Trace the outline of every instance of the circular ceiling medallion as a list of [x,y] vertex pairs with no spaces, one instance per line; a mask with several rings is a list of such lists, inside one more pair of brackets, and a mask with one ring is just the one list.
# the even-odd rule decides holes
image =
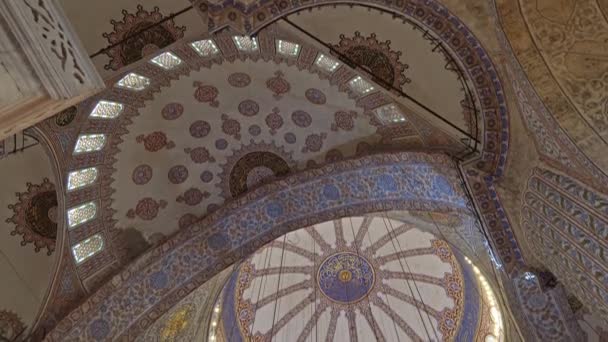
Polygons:
[[231,86],[239,88],[242,88],[248,86],[251,82],[251,78],[248,74],[240,72],[230,74],[228,78],[228,82]]
[[323,262],[319,268],[317,278],[318,286],[322,293],[331,300],[335,302],[346,304],[357,302],[366,297],[373,287],[375,279],[374,269],[367,260],[356,254],[343,252],[331,255]]

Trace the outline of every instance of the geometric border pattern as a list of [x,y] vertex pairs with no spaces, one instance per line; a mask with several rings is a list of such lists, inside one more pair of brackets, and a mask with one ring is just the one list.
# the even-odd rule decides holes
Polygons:
[[600,317],[608,317],[608,197],[578,184],[568,177],[560,175],[548,170],[535,168],[527,183],[527,187],[522,199],[522,224],[526,238],[537,255],[577,296],[587,308],[598,313]]

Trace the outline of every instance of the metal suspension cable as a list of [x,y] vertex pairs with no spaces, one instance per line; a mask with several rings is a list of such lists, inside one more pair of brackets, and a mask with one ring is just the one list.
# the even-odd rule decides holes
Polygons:
[[[360,255],[360,248],[356,240],[356,235],[354,231],[354,225],[352,221],[352,217],[348,217],[350,224],[351,230],[353,237],[353,243],[355,246],[355,250],[357,255],[360,261],[361,256]],[[370,300],[369,302],[369,297],[365,297],[365,301],[367,301],[370,317],[371,321],[372,320],[374,319],[372,314],[371,305]],[[395,329],[397,328],[393,319],[393,324],[395,325]],[[396,330],[397,337],[399,340],[399,336]],[[370,325],[371,327],[371,323],[370,321]],[[368,232],[369,234],[369,229]],[[389,306],[390,308],[390,303]]]
[[[400,340],[396,323],[394,320],[392,320],[394,329],[396,334],[397,339],[400,341]],[[366,233],[369,245],[371,246],[373,245],[369,232],[369,227]],[[392,310],[392,309],[388,296],[385,292],[384,295],[384,296],[388,306],[390,307],[388,308]]]
[[[415,306],[421,319],[422,324],[426,334],[430,341],[432,340],[421,311],[417,302],[416,297],[412,288],[406,276],[404,280],[406,284],[414,301]],[[394,231],[390,231],[387,224],[386,225],[385,217],[387,217],[386,212],[384,212],[383,222],[386,230],[389,235],[391,243],[395,252],[398,252],[397,248],[395,244],[395,240]],[[402,259],[406,259],[398,257],[398,260],[403,273],[407,275],[407,274],[414,275],[406,262],[408,273],[403,266]],[[419,293],[420,298],[422,302],[422,298]]]
[[[267,280],[263,274],[261,281],[260,279],[260,287],[258,290],[255,306],[253,314],[253,319],[250,331],[250,332],[253,337],[253,331],[255,324],[255,323],[257,316],[257,311],[261,293],[265,293],[265,288],[266,284],[265,279]],[[269,268],[271,263],[272,257],[272,252],[274,248],[270,246],[268,246],[266,252],[265,258],[263,266],[265,268]],[[268,265],[267,266],[266,261],[268,261]],[[268,257],[268,254],[270,254],[270,257]]]
[[[397,93],[402,97],[407,99],[415,103],[419,106],[423,108],[432,115],[462,134],[467,138],[475,142],[476,144],[479,143],[478,139],[462,129],[429,107],[419,101],[399,88],[398,88],[381,78],[375,77],[373,79],[383,87]],[[356,63],[351,59],[336,49],[332,46],[298,25],[289,20],[285,16],[282,20],[319,44],[323,46],[336,55],[347,64],[352,67],[364,70],[372,75],[374,75],[369,68]],[[476,146],[472,149],[476,150]],[[467,148],[471,148],[469,145]]]
[[[400,253],[404,252],[403,251],[401,247],[399,239],[396,236],[394,232],[394,228],[392,222],[388,217],[388,216],[385,211],[385,215],[387,220],[388,221],[398,246]],[[423,306],[426,307],[426,305],[418,287],[416,280],[412,277],[413,284],[414,282],[414,287],[419,296]],[[438,342],[440,341],[439,336],[438,338],[437,332],[434,325],[433,325],[429,314],[428,311],[424,310],[431,326],[434,334],[437,339]],[[411,273],[411,270],[406,258],[404,256],[403,260],[407,267],[409,272]]]
[[273,315],[272,328],[271,326],[270,342],[271,342],[274,335],[274,328],[277,309],[278,303],[280,298],[279,298],[278,294],[280,290],[282,272],[284,257],[286,239],[286,235],[287,234],[283,235],[283,240],[281,258],[279,273],[277,284],[277,297],[275,301],[275,303]]
[[[495,249],[489,235],[483,227],[481,216],[478,211],[469,188],[466,186],[466,182],[458,161],[453,159],[454,164],[459,176],[461,183],[460,185],[468,199],[470,206],[472,207],[471,210],[477,220],[476,225],[478,229],[482,234],[487,243],[487,247],[491,258],[497,260],[498,254],[494,251]],[[493,267],[492,268],[492,275],[497,284],[500,284],[499,277],[497,273],[496,267]],[[502,267],[502,261],[500,261],[500,265],[498,267]]]

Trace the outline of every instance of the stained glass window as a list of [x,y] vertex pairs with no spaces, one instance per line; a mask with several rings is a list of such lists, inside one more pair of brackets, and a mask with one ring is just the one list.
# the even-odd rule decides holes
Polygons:
[[68,182],[67,186],[68,190],[72,190],[86,186],[93,183],[96,179],[98,175],[98,171],[96,167],[88,168],[70,172],[68,176]]
[[331,73],[332,72],[339,66],[339,62],[338,62],[331,58],[323,54],[319,54],[315,62],[315,65],[324,70]]
[[396,123],[405,123],[406,119],[403,114],[398,108],[395,104],[389,104],[384,106],[383,106],[376,109],[375,112],[376,115],[381,122],[385,124]]
[[348,82],[351,89],[358,93],[362,95],[364,95],[374,90],[374,87],[360,76],[357,76]]
[[87,134],[85,135],[80,135],[75,146],[74,153],[79,153],[96,151],[100,150],[105,146],[106,136],[102,134]]
[[139,91],[144,89],[150,85],[150,79],[146,77],[139,75],[135,73],[129,73],[119,80],[116,85],[120,87],[132,90]]
[[76,244],[72,248],[72,252],[77,264],[81,263],[87,259],[101,251],[104,247],[104,241],[101,235],[96,234]]
[[90,117],[96,118],[100,118],[111,119],[116,118],[122,111],[124,107],[121,103],[119,103],[108,101],[102,100],[97,103],[90,115]]
[[151,62],[167,70],[173,69],[182,63],[182,60],[179,58],[174,54],[170,52],[165,52],[151,59]]
[[191,45],[195,50],[200,55],[204,57],[219,53],[219,50],[213,40],[207,39],[193,42],[192,41]]
[[300,45],[295,43],[290,42],[281,40],[277,40],[277,51],[281,54],[292,57],[294,57],[298,55],[300,49]]
[[91,220],[96,216],[96,212],[97,208],[95,202],[89,202],[82,205],[69,209],[67,213],[68,217],[68,226],[71,228]]
[[252,38],[245,36],[232,36],[233,40],[236,46],[240,51],[247,52],[253,52],[258,50],[258,43],[256,38]]

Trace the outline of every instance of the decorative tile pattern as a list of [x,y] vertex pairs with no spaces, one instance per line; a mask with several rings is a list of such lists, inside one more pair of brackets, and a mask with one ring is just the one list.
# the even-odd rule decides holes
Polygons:
[[104,100],[100,100],[91,113],[90,117],[94,118],[113,119],[120,115],[124,108],[123,104]]
[[76,244],[72,248],[72,252],[77,264],[79,264],[85,261],[89,258],[98,253],[104,248],[104,241],[102,235],[96,234]]
[[139,75],[135,73],[129,73],[119,80],[116,84],[116,86],[123,88],[136,91],[140,91],[146,89],[150,84],[150,79],[146,77]]
[[67,211],[68,223],[69,228],[73,228],[81,224],[89,221],[95,218],[97,211],[97,207],[94,202],[90,202],[85,204],[72,208]]
[[[500,85],[500,81],[495,77],[491,79],[478,80],[479,87],[476,91],[487,95],[488,99],[487,103],[493,104],[484,110],[484,120],[494,120],[494,125],[486,125],[490,128],[488,134],[492,136],[500,137],[504,137],[502,142],[500,138],[492,140],[500,143],[494,144],[492,148],[483,147],[489,153],[484,153],[484,161],[477,166],[485,170],[498,170],[498,176],[502,171],[500,168],[504,163],[506,159],[505,151],[508,146],[508,132],[506,112],[506,106],[503,111],[504,102],[501,97],[497,97],[496,95],[502,96]],[[470,76],[471,70],[483,69],[481,75],[496,75],[492,66],[484,52],[475,39],[470,34],[464,25],[458,24],[455,29],[452,21],[458,22],[458,20],[452,16],[442,7],[432,1],[430,2],[415,6],[421,6],[423,10],[415,13],[423,22],[426,15],[434,18],[433,14],[437,13],[439,22],[447,24],[443,26],[436,25],[432,30],[439,30],[437,27],[445,28],[454,34],[460,39],[447,42],[452,48],[466,50],[466,47],[459,45],[464,44],[471,45],[471,49],[466,51],[472,51],[471,59],[471,63],[468,63],[467,71]],[[295,141],[295,134],[293,137],[290,132],[284,134],[286,140]],[[408,13],[414,9],[407,9]],[[490,72],[486,72],[486,69],[490,69]],[[144,94],[149,95],[148,90]],[[294,6],[289,3],[288,6]],[[388,4],[389,7],[394,5]],[[483,63],[479,62],[483,59]],[[156,85],[156,77],[154,82]]]
[[[76,322],[67,334],[60,333],[63,339],[91,339],[100,326],[104,327],[103,336],[111,335],[117,337],[128,331],[135,334],[150,323],[135,322],[145,312],[158,314],[182,297],[166,297],[178,290],[185,295],[225,267],[241,257],[254,251],[277,236],[297,228],[339,217],[346,207],[352,212],[364,213],[373,211],[397,209],[438,210],[468,210],[466,196],[462,193],[457,172],[453,169],[451,160],[445,156],[414,153],[403,153],[390,155],[376,155],[355,160],[344,161],[318,169],[301,173],[285,180],[294,186],[286,187],[280,182],[267,185],[247,194],[239,199],[238,209],[220,208],[197,224],[206,229],[184,229],[179,232],[180,248],[166,250],[149,259],[146,265],[135,272],[126,269],[121,285],[106,284],[94,297],[105,299],[92,305],[88,313]],[[49,335],[52,340],[57,339],[56,330]],[[137,305],[120,305],[126,300]],[[105,309],[102,313],[99,305],[103,302]],[[363,191],[367,196],[359,196]]]
[[169,70],[179,66],[182,62],[183,61],[174,54],[168,51],[167,51],[151,59],[150,62],[166,70]]
[[88,168],[70,172],[68,176],[68,180],[67,187],[68,190],[74,190],[92,184],[97,178],[98,174],[98,170],[95,166],[90,168]]
[[534,250],[552,272],[569,284],[578,284],[569,287],[589,309],[604,317],[608,317],[608,242],[608,198],[581,185],[569,178],[550,171],[536,168],[528,181],[528,186],[524,195],[522,207],[523,215],[522,219],[527,238]]
[[531,332],[538,341],[586,341],[585,334],[576,323],[576,320],[569,311],[568,305],[565,294],[561,286],[551,289],[543,290],[540,285],[537,277],[531,278],[524,274],[514,279],[515,295],[518,297],[522,307],[526,321],[531,327]]
[[76,144],[74,149],[74,153],[83,153],[97,151],[101,150],[105,146],[106,138],[105,134],[87,134],[79,136]]

